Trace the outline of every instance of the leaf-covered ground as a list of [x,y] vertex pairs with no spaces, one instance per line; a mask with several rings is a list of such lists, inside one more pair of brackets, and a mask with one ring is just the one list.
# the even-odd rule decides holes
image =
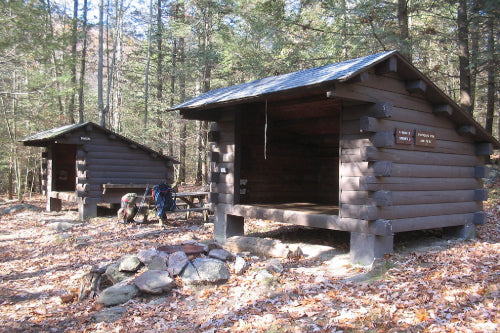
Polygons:
[[[75,221],[77,214],[73,209],[57,213],[43,212],[44,198],[38,196],[28,202],[41,209],[30,209],[0,216],[0,332],[360,332],[498,332],[500,328],[500,201],[496,183],[491,183],[490,198],[486,205],[489,222],[478,229],[478,239],[465,241],[443,239],[438,231],[397,235],[394,254],[388,256],[371,272],[347,265],[345,261],[333,259],[326,261],[309,258],[280,260],[286,269],[272,278],[260,280],[254,276],[266,266],[266,258],[248,257],[250,268],[241,276],[234,276],[224,285],[200,288],[181,286],[162,298],[134,299],[125,304],[127,311],[121,320],[111,323],[94,323],[91,316],[103,310],[93,299],[79,302],[75,299],[82,276],[95,264],[114,261],[123,255],[160,245],[175,244],[188,240],[207,240],[212,238],[213,224],[203,224],[198,214],[187,221],[179,214],[176,225],[161,229],[155,225],[122,225],[112,216],[95,218],[66,232],[50,230],[49,224],[58,221]],[[347,252],[349,238],[337,233],[292,230],[289,234],[306,236],[309,242],[328,243]],[[247,232],[277,234],[283,225],[254,220],[246,224]],[[0,198],[0,210],[15,204]]]

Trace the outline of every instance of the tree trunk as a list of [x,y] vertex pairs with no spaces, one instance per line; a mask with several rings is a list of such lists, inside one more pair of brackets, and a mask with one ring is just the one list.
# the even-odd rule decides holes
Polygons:
[[[186,155],[187,125],[185,120],[181,120],[180,141],[179,152],[179,156],[180,162],[179,171],[178,182],[186,182]],[[179,40],[179,65],[180,69],[179,80],[179,97],[181,102],[186,100],[186,78],[183,69],[185,61],[185,40],[182,36]],[[183,10],[181,10],[182,15]]]
[[491,135],[493,132],[493,125],[495,102],[495,72],[496,68],[495,63],[495,40],[494,19],[494,15],[489,15],[487,22],[488,33],[487,46],[487,57],[488,61],[487,66],[487,101],[486,124],[485,128]]
[[74,0],[74,7],[72,23],[72,38],[71,57],[71,80],[70,99],[68,107],[68,118],[70,123],[75,123],[75,116],[74,118],[75,110],[75,96],[77,89],[77,82],[76,78],[77,66],[77,58],[78,28],[78,0]]
[[103,69],[104,65],[103,60],[103,55],[104,33],[104,18],[103,20],[104,12],[104,5],[103,0],[99,0],[99,35],[98,40],[99,38],[98,45],[98,100],[99,122],[100,126],[106,127],[106,111],[104,107],[103,92]]
[[161,129],[163,126],[161,114],[163,105],[163,52],[162,45],[163,33],[162,10],[162,4],[161,0],[157,0],[157,32],[156,34],[157,50],[157,102],[158,104],[156,112],[157,125],[161,133]]
[[149,98],[149,76],[150,72],[151,52],[151,42],[152,28],[153,6],[153,0],[150,0],[149,7],[149,21],[148,25],[147,48],[147,55],[145,71],[144,76],[145,81],[144,88],[144,100],[143,121],[143,136],[145,135],[147,130]]
[[83,124],[84,120],[84,108],[85,110],[84,101],[84,89],[85,75],[86,65],[87,43],[87,19],[88,1],[84,0],[83,7],[83,42],[82,51],[80,72],[79,83],[79,88],[78,97],[79,101],[78,114],[78,122]]
[[469,28],[467,12],[467,0],[458,0],[457,19],[458,32],[459,64],[460,88],[460,104],[462,108],[472,115],[473,112],[472,108],[471,89],[470,59],[468,38],[469,36]]
[[399,48],[402,55],[411,63],[411,50],[410,52],[411,45],[409,33],[408,5],[407,0],[398,0],[398,11],[397,16],[398,14],[399,38]]

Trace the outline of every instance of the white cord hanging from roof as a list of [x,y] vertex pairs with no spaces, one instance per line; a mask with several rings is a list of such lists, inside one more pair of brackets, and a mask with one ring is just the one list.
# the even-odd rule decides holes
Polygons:
[[265,118],[264,135],[264,159],[267,160],[267,131],[268,123],[267,106],[267,100],[266,98],[265,105]]

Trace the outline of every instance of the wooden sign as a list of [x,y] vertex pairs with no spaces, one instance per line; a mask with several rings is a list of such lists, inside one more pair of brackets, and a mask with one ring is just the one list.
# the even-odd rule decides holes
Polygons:
[[426,131],[422,130],[416,130],[415,139],[415,145],[422,146],[431,147],[435,147],[436,143],[436,136],[435,132]]
[[413,131],[410,129],[400,129],[396,128],[396,143],[399,144],[411,145],[413,142]]

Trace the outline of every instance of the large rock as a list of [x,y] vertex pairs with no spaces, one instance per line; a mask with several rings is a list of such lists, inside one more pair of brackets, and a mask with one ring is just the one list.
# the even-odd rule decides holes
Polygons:
[[4,209],[0,212],[0,216],[3,215],[8,214],[12,214],[27,210],[36,211],[40,211],[40,208],[30,204],[16,204]]
[[136,296],[140,292],[136,285],[127,280],[114,285],[103,290],[96,301],[106,306],[110,306],[115,305],[122,304],[126,302]]
[[142,250],[138,252],[137,256],[140,261],[146,265],[147,265],[156,257],[158,257],[159,253],[160,252],[155,249],[145,249],[147,250]]
[[103,322],[109,323],[117,321],[119,319],[126,313],[127,309],[125,307],[117,306],[113,306],[115,307],[108,308],[98,313],[92,315],[91,317],[91,321],[96,323]]
[[240,256],[236,256],[234,263],[234,272],[236,275],[240,275],[244,273],[246,270],[248,266],[247,263],[244,258]]
[[168,272],[164,271],[156,270],[148,270],[143,273],[134,280],[135,284],[140,291],[152,294],[161,294],[169,291],[176,287],[175,281],[170,277]]
[[230,252],[224,249],[219,248],[215,248],[215,249],[210,250],[209,254],[208,252],[209,257],[225,261],[230,260],[233,256]]
[[189,260],[185,252],[181,251],[178,251],[171,254],[170,255],[168,259],[168,272],[173,276],[179,275],[184,269],[188,263],[190,261]]
[[73,228],[76,224],[71,222],[65,221],[61,221],[57,222],[53,222],[47,225],[48,228],[55,231],[67,231]]
[[141,266],[142,264],[138,257],[134,255],[124,255],[119,261],[119,271],[124,272],[137,272]]
[[166,258],[162,256],[154,256],[146,265],[148,270],[154,270],[167,271],[167,267]]
[[118,283],[131,277],[135,274],[134,273],[128,272],[121,272],[119,269],[120,264],[121,263],[117,262],[108,265],[105,272],[105,276],[114,284]]
[[188,264],[184,270],[181,275],[183,282],[190,284],[210,284],[221,283],[225,282],[230,278],[230,274],[227,265],[223,261],[211,258],[197,258]]

